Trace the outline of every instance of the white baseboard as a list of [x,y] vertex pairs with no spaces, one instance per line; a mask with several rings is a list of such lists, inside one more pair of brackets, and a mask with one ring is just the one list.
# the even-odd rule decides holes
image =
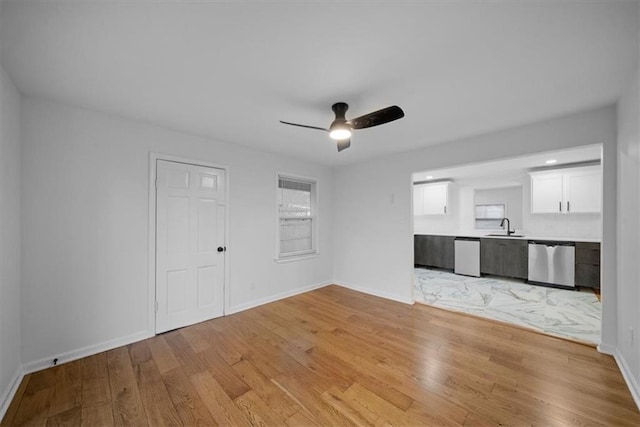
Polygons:
[[597,347],[597,350],[601,353],[609,355],[614,356],[616,351],[616,347],[608,344],[603,343],[599,343]]
[[293,290],[284,292],[274,295],[240,304],[231,307],[228,313],[224,315],[229,315],[233,314],[269,303],[317,289],[327,286],[333,283],[332,281],[326,281],[320,283],[314,284],[301,288],[297,288]]
[[22,366],[20,365],[14,374],[9,385],[3,392],[0,399],[0,421],[4,417],[9,406],[15,395],[22,380],[24,376],[24,371]]
[[25,375],[34,372],[44,369],[52,366],[53,359],[58,359],[57,364],[60,364],[68,362],[126,345],[152,337],[156,334],[148,331],[143,331],[128,336],[88,346],[79,349],[73,350],[57,355],[53,355],[34,361],[27,363],[23,365],[23,371]]
[[616,347],[608,344],[604,344],[600,343],[597,348],[599,352],[613,356],[618,366],[637,407],[640,409],[640,387],[625,359]]
[[634,376],[632,371],[621,354],[617,348],[613,355],[618,365],[624,379],[639,410],[640,410],[640,388],[638,383]]
[[[52,366],[52,360],[57,359],[57,364],[65,363],[115,348],[126,345],[155,336],[155,333],[150,331],[142,331],[135,334],[101,343],[88,346],[60,354],[48,356],[35,361],[29,362],[23,365],[22,370],[23,375],[38,371]],[[231,307],[230,311],[227,315],[232,314],[265,304],[323,287],[332,283],[330,280],[285,292],[268,297]]]
[[336,285],[360,292],[379,297],[399,302],[406,304],[412,305],[415,303],[411,297],[406,297],[395,294],[389,293],[366,287],[349,283],[344,281],[335,281]]

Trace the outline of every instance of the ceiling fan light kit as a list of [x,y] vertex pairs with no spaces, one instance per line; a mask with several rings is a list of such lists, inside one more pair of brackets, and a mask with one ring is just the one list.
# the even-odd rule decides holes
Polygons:
[[339,125],[331,125],[330,130],[329,137],[335,140],[340,140],[347,139],[351,137],[351,131],[349,127],[343,124],[343,125],[337,124]]
[[336,103],[331,107],[336,117],[334,121],[331,124],[329,129],[330,131],[329,135],[331,139],[338,140],[343,140],[347,139],[351,137],[351,127],[347,121],[345,117],[346,112],[348,108],[348,104],[342,102]]
[[392,106],[363,115],[352,120],[347,120],[345,116],[348,109],[348,104],[341,102],[333,104],[332,109],[336,117],[328,129],[312,126],[282,121],[279,121],[284,124],[324,131],[329,132],[329,137],[337,141],[337,148],[339,152],[349,147],[351,134],[354,129],[361,129],[381,125],[404,117],[404,112],[399,106]]

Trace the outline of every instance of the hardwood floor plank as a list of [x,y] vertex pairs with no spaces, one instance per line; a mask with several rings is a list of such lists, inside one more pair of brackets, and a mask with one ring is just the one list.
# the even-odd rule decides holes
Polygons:
[[77,406],[64,411],[58,412],[54,415],[47,418],[46,423],[46,427],[59,426],[82,426],[82,410],[81,406]]
[[25,392],[26,395],[31,395],[36,393],[41,390],[54,387],[61,378],[62,370],[63,365],[59,365],[33,373]]
[[[467,352],[466,348],[454,344],[452,345],[444,345],[435,352],[429,352],[427,358],[430,366],[445,366],[449,368],[468,375],[481,378],[488,381],[496,381],[496,365],[490,360],[490,356],[478,353]],[[514,386],[518,382],[512,376],[500,376],[501,380]],[[417,369],[420,367],[409,365],[409,369]]]
[[180,333],[185,340],[186,340],[193,351],[197,353],[207,350],[211,348],[211,343],[204,338],[198,331],[197,325],[192,326],[194,327],[180,329]]
[[259,397],[268,404],[272,410],[284,419],[288,419],[302,408],[261,372],[248,360],[244,360],[233,365],[233,368]]
[[[491,388],[487,389],[484,393],[468,385],[462,387],[453,381],[450,374],[444,378],[436,375],[436,379],[418,372],[412,373],[403,373],[398,371],[397,367],[384,363],[378,365],[380,373],[378,374],[381,381],[392,386],[413,399],[410,407],[425,407],[435,415],[431,423],[438,419],[438,424],[461,424],[469,411],[458,403],[448,398],[448,394],[462,390],[469,394],[484,396],[490,392]],[[379,396],[378,389],[374,392]],[[459,379],[463,383],[465,379]]]
[[283,425],[285,420],[272,411],[266,403],[252,390],[236,398],[234,401],[236,405],[245,415],[250,421],[251,425],[264,426],[274,426]]
[[[340,381],[335,382],[336,386],[343,391],[350,387],[355,381],[369,388],[374,389],[386,399],[401,409],[406,410],[413,400],[405,394],[372,376],[372,371],[370,366],[356,362],[350,363],[350,356],[331,347],[327,349],[316,346],[309,353],[315,356],[315,360],[321,361],[334,369],[338,377],[344,377],[348,382],[346,386]],[[340,357],[336,357],[339,353]]]
[[211,374],[210,372],[203,372],[194,375],[190,379],[195,389],[206,406],[209,412],[215,420],[218,425],[248,426],[252,423],[247,419],[239,408],[235,404],[220,385]]
[[364,340],[345,330],[338,329],[327,333],[322,332],[317,346],[335,354],[338,357],[352,364],[371,367],[385,360],[385,356],[389,356],[383,350],[367,344]]
[[354,383],[358,383],[370,389],[376,390],[376,393],[395,406],[403,410],[407,410],[413,400],[405,393],[371,375],[362,374],[357,377]]
[[284,347],[283,350],[301,365],[310,371],[307,375],[313,375],[320,378],[330,378],[330,381],[324,381],[324,391],[334,385],[339,387],[341,390],[345,390],[354,382],[344,376],[344,372],[335,368],[340,364],[339,359],[331,357],[322,358],[318,357],[319,352],[314,352],[315,348],[311,348],[307,351],[303,351],[295,345],[279,345],[279,347]]
[[[560,370],[558,366],[548,365],[542,365],[538,368],[534,368],[518,363],[503,359],[491,359],[498,365],[505,376],[509,376],[518,380],[518,384],[525,384],[528,382],[541,383],[545,383],[549,382],[555,384],[560,385],[563,392],[571,392],[582,397],[582,401],[592,399],[597,401],[601,404],[609,402],[621,407],[619,409],[636,410],[635,404],[621,397],[626,396],[625,390],[616,390],[612,391],[605,386],[601,382],[582,377],[579,372],[569,370],[566,366]],[[580,377],[580,381],[575,380]]]
[[111,404],[111,392],[107,362],[107,355],[105,351],[92,356],[81,359],[82,365],[82,395],[81,400],[83,408],[101,404]]
[[179,367],[164,374],[162,378],[171,399],[174,407],[184,425],[217,425],[207,407],[198,393],[193,386],[190,380],[182,368]]
[[302,407],[304,412],[317,423],[321,425],[338,425],[343,426],[354,425],[349,420],[324,401],[321,397],[296,378],[283,374],[273,380],[275,384],[293,398]]
[[223,359],[227,364],[232,365],[243,359],[243,355],[234,347],[224,335],[214,330],[211,326],[211,320],[207,322],[203,322],[197,325],[193,325],[197,328],[196,330],[201,337],[209,343],[210,348],[213,348]]
[[[60,371],[59,380],[56,382],[51,403],[49,410],[49,418],[62,413],[71,412],[55,422],[62,422],[62,420],[69,418],[69,414],[74,414],[71,410],[77,408],[79,409],[82,402],[82,360],[76,360],[60,366]],[[77,410],[79,420],[81,411]],[[72,415],[71,419],[75,419]]]
[[40,388],[39,390],[29,394],[25,394],[21,401],[21,403],[14,419],[11,425],[17,426],[28,425],[38,426],[46,424],[46,420],[48,416],[51,400],[53,396],[54,386],[47,388]]
[[170,425],[180,425],[180,419],[173,405],[163,381],[162,377],[152,357],[152,354],[146,342],[142,341],[128,346],[133,369],[142,402],[149,424],[153,426]]
[[[328,332],[334,330],[337,326],[334,320],[327,316],[319,315],[311,312],[310,310],[315,307],[315,304],[303,301],[304,295],[299,295],[300,298],[298,298],[294,301],[290,300],[283,300],[279,301],[278,313],[292,320],[297,321],[308,329],[316,333],[319,331],[324,331]],[[267,307],[257,307],[263,309],[263,312],[268,314],[272,310],[267,310]]]
[[19,407],[22,400],[25,394],[25,391],[31,378],[31,374],[26,374],[22,380],[18,388],[14,397],[9,405],[7,410],[0,424],[1,427],[13,425],[14,420]]
[[322,394],[322,399],[334,408],[338,412],[354,424],[358,426],[377,426],[381,427],[392,426],[377,415],[355,401],[348,402],[341,390],[337,388],[331,388]]
[[241,356],[238,360],[229,362],[228,358],[219,352],[220,348],[216,348],[216,350],[230,366],[239,361],[244,359],[249,360],[266,376],[270,378],[280,375],[283,371],[277,367],[278,364],[268,360],[268,357],[259,350],[250,344],[235,331],[232,327],[228,327],[224,332],[224,336],[228,342]]
[[370,390],[356,383],[342,394],[348,403],[351,401],[373,413],[381,419],[392,425],[409,425],[411,421],[406,412],[391,404],[387,401]]
[[264,365],[255,364],[271,379],[285,372],[291,374],[295,373],[300,378],[304,378],[310,376],[313,387],[322,387],[323,391],[330,387],[330,383],[300,363],[285,350],[280,345],[287,347],[286,343],[283,339],[267,329],[254,322],[244,322],[240,324],[235,320],[230,327],[236,328],[261,355],[268,361],[267,363],[275,367],[275,373],[268,374],[263,370]]
[[290,427],[298,427],[303,426],[307,427],[312,426],[320,426],[303,411],[299,411],[286,420],[286,425]]
[[236,373],[212,348],[201,353],[202,360],[208,370],[229,396],[232,400],[239,396],[240,396],[251,390],[251,388],[244,381],[241,376]]
[[548,395],[542,397],[521,392],[519,389],[507,387],[497,384],[492,394],[516,404],[532,417],[538,417],[540,423],[550,419],[559,424],[568,425],[578,425],[582,426],[599,424],[606,425],[596,421],[598,419],[607,421],[607,425],[625,426],[629,425],[624,414],[611,414],[596,410],[597,416],[593,418],[593,413],[589,407],[581,407],[580,403],[576,402],[572,402],[568,405],[560,399],[555,399]]
[[91,405],[92,406],[82,406],[81,416],[82,418],[82,425],[87,426],[110,426],[115,424],[113,417],[112,405],[111,402],[104,402]]
[[317,331],[310,331],[301,326],[305,324],[293,319],[289,319],[282,317],[278,314],[272,315],[265,315],[255,310],[254,315],[257,323],[269,329],[275,334],[282,338],[286,342],[298,348],[303,351],[305,351],[313,347],[314,343],[317,339],[316,335]]
[[429,402],[429,404],[425,404],[422,402],[414,401],[407,411],[407,417],[414,422],[424,425],[453,426],[459,426],[463,424],[469,412],[467,410],[461,411],[456,410],[455,412],[449,411],[444,411],[439,407],[437,402]]
[[179,362],[174,355],[172,350],[166,342],[163,335],[158,335],[147,340],[147,343],[152,354],[155,362],[161,374],[163,374],[180,366]]
[[127,347],[120,347],[107,352],[107,360],[111,390],[111,394],[113,401],[113,418],[116,425],[147,425],[147,418],[141,400],[138,388],[131,364]]
[[178,362],[181,369],[189,376],[206,370],[207,368],[201,359],[191,348],[185,338],[181,335],[179,330],[173,330],[175,331],[168,332],[163,335],[167,343]]
[[86,426],[129,425],[286,425],[290,426],[391,425],[603,425],[640,426],[640,414],[614,359],[591,347],[471,316],[422,305],[409,306],[335,286],[330,286],[248,310],[205,322],[25,376],[3,420],[1,425],[82,425]]

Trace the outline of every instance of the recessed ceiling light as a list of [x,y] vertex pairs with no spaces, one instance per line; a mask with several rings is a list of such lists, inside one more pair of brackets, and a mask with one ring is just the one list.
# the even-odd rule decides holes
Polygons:
[[431,175],[427,176],[426,175],[426,180],[432,180],[434,177]]
[[544,162],[547,164],[553,164],[557,163],[557,160],[555,159],[550,159]]

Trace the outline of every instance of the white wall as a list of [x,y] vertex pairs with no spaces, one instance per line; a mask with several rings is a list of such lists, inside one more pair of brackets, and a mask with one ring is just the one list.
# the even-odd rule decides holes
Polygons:
[[[640,112],[639,104],[640,96],[638,73],[637,73],[618,103],[618,210],[617,231],[618,307],[617,316],[618,324],[617,355],[620,359],[623,369],[634,384],[636,401],[640,404],[640,342],[640,266],[640,208],[639,204],[640,194],[640,132],[639,128]],[[633,341],[630,335],[630,329],[633,329]]]
[[2,67],[0,67],[0,416],[4,413],[12,390],[21,376],[21,334],[20,313],[21,301],[20,296],[21,244],[20,228],[21,216],[20,151],[20,96]]
[[[22,107],[23,155],[23,361],[27,370],[62,354],[77,354],[142,338],[153,329],[148,323],[148,240],[149,152],[157,152],[230,166],[230,217],[228,247],[231,309],[235,310],[332,280],[332,176],[329,168],[181,133],[150,125],[26,96]],[[275,187],[277,170],[319,179],[320,257],[281,265],[274,262],[276,231]]]
[[[606,254],[603,267],[604,283],[615,284],[615,160],[616,126],[615,110],[612,106],[502,131],[461,140],[374,160],[337,168],[335,172],[334,233],[334,269],[336,282],[377,294],[404,301],[412,300],[413,228],[411,175],[415,172],[512,157],[585,145],[604,143],[604,181],[605,203],[603,218],[606,236],[602,246]],[[603,290],[603,302],[608,312],[615,313],[614,287],[604,285]],[[603,326],[603,339],[607,342],[615,340],[615,320],[609,318]]]

